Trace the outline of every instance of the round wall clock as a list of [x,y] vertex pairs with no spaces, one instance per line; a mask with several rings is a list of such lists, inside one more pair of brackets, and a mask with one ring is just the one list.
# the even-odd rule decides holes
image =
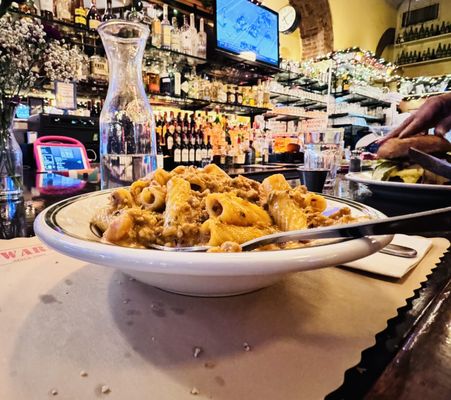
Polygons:
[[293,32],[297,29],[299,25],[300,17],[298,13],[294,7],[288,5],[283,7],[278,11],[279,17],[279,30],[281,33],[288,34]]

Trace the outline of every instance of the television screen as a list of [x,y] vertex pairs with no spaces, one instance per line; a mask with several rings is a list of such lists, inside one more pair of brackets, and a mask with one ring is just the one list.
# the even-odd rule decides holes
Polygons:
[[252,3],[248,0],[216,0],[216,44],[219,49],[236,54],[247,52],[251,52],[255,54],[256,60],[268,64],[279,67],[279,45],[278,14],[266,8]]

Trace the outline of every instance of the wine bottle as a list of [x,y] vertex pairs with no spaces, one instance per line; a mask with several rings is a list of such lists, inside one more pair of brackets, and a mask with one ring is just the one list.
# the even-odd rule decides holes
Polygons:
[[168,5],[164,3],[163,8],[163,18],[161,22],[162,39],[162,43],[161,44],[163,49],[170,49],[171,47],[171,32],[172,28],[168,18]]
[[112,0],[107,0],[106,5],[107,3],[107,6],[104,13],[102,17],[102,20],[105,21],[116,18],[115,17],[114,13],[113,15]]
[[202,166],[202,162],[204,147],[205,147],[203,141],[202,131],[199,129],[197,133],[197,142],[195,152],[195,160],[196,164],[198,167]]
[[210,136],[208,136],[207,139],[207,143],[206,147],[207,153],[207,158],[211,160],[212,158],[213,153],[213,149],[210,140]]
[[87,22],[88,28],[95,31],[100,24],[101,22],[101,16],[96,6],[96,0],[91,0],[91,6],[87,14]]
[[49,20],[53,20],[54,6],[53,0],[40,0],[40,8],[41,16],[46,19]]
[[171,85],[171,80],[169,74],[167,70],[166,61],[163,61],[163,65],[162,69],[160,73],[160,92],[161,94],[170,96],[172,92]]
[[417,39],[421,39],[425,37],[425,35],[424,24],[421,24],[418,34],[418,35]]
[[188,164],[191,165],[195,165],[195,139],[192,134],[189,134],[188,145]]
[[174,166],[182,165],[182,145],[180,135],[176,135],[174,144],[173,149]]
[[186,133],[183,133],[182,137],[181,150],[181,164],[187,166],[189,163],[189,158],[188,139]]
[[441,58],[443,56],[442,53],[443,52],[441,43],[439,43],[437,49],[436,54],[436,58]]

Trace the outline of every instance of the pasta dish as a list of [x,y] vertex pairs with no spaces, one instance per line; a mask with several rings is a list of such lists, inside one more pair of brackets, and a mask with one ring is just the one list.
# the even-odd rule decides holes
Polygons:
[[[232,178],[215,165],[211,164],[202,169],[193,167],[180,166],[169,172],[159,168],[149,176],[135,182],[128,188],[119,188],[112,192],[109,206],[97,212],[92,220],[93,224],[103,232],[102,241],[127,247],[148,248],[153,244],[175,247],[202,245],[212,246],[211,251],[240,251],[240,244],[252,239],[276,232],[305,229],[336,224],[348,223],[357,220],[350,215],[350,208],[344,207],[328,217],[322,214],[326,207],[326,201],[323,196],[307,191],[304,186],[291,187],[282,174],[271,175],[261,183],[242,176]],[[280,248],[287,245],[276,245]]]

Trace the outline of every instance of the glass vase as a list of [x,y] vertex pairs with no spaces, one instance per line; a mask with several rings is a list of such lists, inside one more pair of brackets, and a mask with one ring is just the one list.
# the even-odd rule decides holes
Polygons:
[[142,77],[142,63],[146,42],[149,35],[149,28],[145,25],[128,21],[116,20],[111,20],[102,24],[98,28],[109,62],[109,85],[107,95],[100,116],[100,143],[101,185],[102,189],[128,185],[132,182],[145,176],[156,169],[156,144],[154,119],[151,107],[144,88]]
[[18,104],[5,99],[0,99],[0,200],[16,200],[22,198],[23,194],[23,161],[22,152],[13,132],[13,120],[16,110]]

